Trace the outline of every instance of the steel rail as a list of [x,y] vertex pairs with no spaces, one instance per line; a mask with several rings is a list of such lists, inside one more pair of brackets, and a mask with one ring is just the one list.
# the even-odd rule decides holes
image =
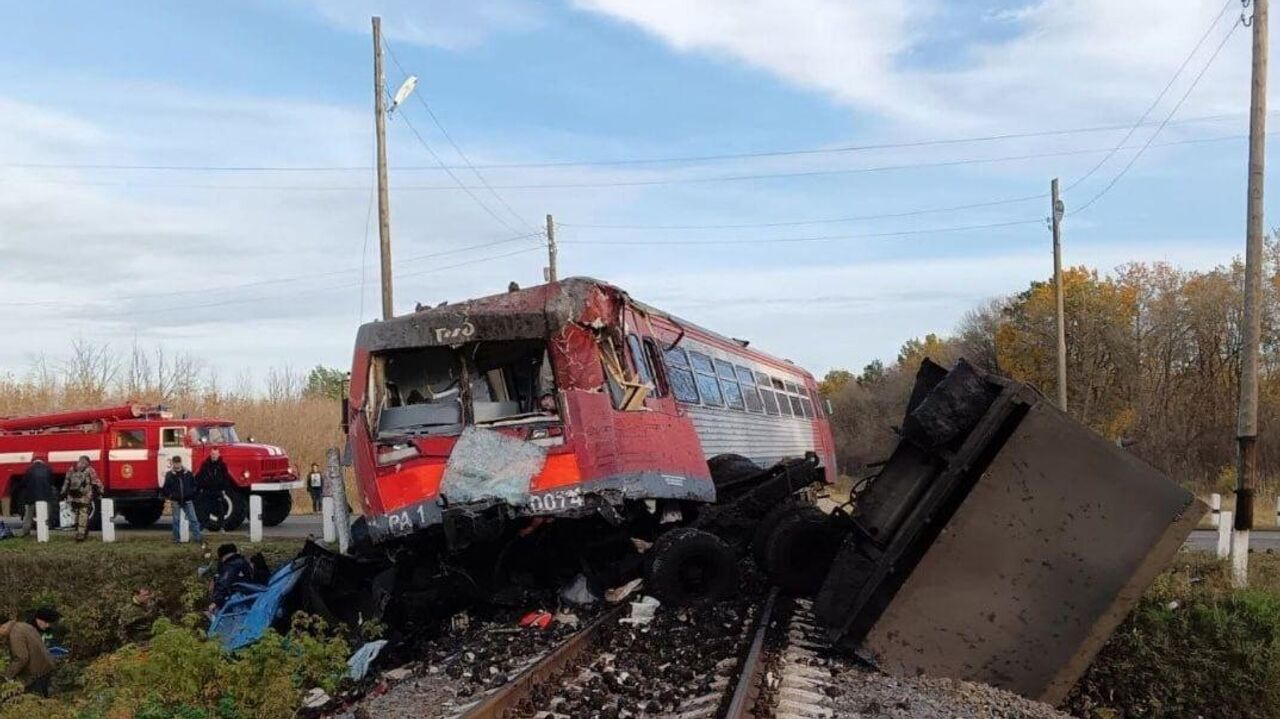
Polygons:
[[749,650],[742,662],[737,684],[725,714],[725,719],[751,719],[755,716],[752,710],[761,686],[761,674],[764,668],[764,655],[763,646],[772,618],[773,611],[777,601],[778,590],[775,586],[770,592],[757,619],[756,632]]

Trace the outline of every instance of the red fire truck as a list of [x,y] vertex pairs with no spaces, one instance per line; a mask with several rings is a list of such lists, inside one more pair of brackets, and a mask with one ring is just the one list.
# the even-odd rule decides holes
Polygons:
[[[87,456],[104,484],[105,496],[114,500],[118,512],[134,527],[146,527],[159,520],[165,506],[158,493],[172,456],[182,457],[185,466],[195,471],[214,448],[218,448],[236,485],[224,493],[220,516],[225,529],[237,529],[247,517],[249,494],[260,494],[263,498],[263,522],[271,527],[284,521],[292,507],[290,490],[300,487],[302,482],[293,476],[286,452],[273,445],[241,442],[231,421],[205,418],[177,418],[163,407],[130,404],[115,407],[0,419],[0,497],[9,497],[33,459],[47,461],[58,484],[81,456]],[[92,523],[99,523],[96,504]]]
[[[375,544],[400,539],[419,541],[448,555],[488,542],[505,555],[509,538],[524,536],[553,519],[599,519],[634,536],[658,536],[635,526],[663,523],[677,526],[717,499],[718,489],[788,458],[816,456],[828,481],[834,480],[834,453],[829,424],[812,375],[791,363],[632,299],[625,291],[595,279],[576,278],[430,309],[362,326],[357,337],[349,401],[344,415],[364,516],[361,528]],[[603,532],[590,531],[578,539],[596,542]]]

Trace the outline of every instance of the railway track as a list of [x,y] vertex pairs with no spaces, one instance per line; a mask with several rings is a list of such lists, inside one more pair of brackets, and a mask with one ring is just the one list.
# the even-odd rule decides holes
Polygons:
[[[559,719],[565,717],[660,717],[664,719],[765,719],[773,716],[800,719],[833,717],[823,688],[831,680],[807,603],[781,598],[775,590],[740,613],[724,610],[695,617],[681,610],[666,610],[666,619],[684,632],[655,627],[649,637],[652,643],[634,643],[635,633],[645,630],[621,624],[622,608],[606,613],[535,662],[506,684],[454,715],[455,719]],[[693,627],[697,621],[717,625],[724,638],[706,638],[705,630]],[[674,672],[672,656],[691,656],[688,666]],[[670,690],[684,692],[669,703],[652,698]],[[636,646],[651,648],[656,657],[634,657]],[[638,666],[649,666],[649,675],[642,678],[631,672]],[[682,678],[681,687],[665,686],[674,676]],[[740,618],[738,626],[729,626],[728,617]]]

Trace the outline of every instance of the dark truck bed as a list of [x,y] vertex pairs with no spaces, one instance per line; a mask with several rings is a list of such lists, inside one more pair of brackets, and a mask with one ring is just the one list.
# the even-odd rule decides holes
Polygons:
[[883,470],[857,497],[849,531],[818,597],[817,610],[835,640],[890,673],[935,675],[984,682],[1051,703],[1060,702],[1152,580],[1165,567],[1207,508],[1195,497],[1137,458],[1068,417],[1031,387],[979,372],[962,361],[950,373],[929,362],[922,368],[903,423],[902,440]]

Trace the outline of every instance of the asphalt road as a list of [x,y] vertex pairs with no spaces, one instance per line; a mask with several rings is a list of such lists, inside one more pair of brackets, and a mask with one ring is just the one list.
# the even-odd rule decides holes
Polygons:
[[[1280,551],[1280,531],[1268,530],[1266,531],[1253,531],[1250,536],[1250,549],[1256,551]],[[1195,530],[1183,547],[1188,550],[1211,552],[1215,550],[1217,545],[1217,530]]]

